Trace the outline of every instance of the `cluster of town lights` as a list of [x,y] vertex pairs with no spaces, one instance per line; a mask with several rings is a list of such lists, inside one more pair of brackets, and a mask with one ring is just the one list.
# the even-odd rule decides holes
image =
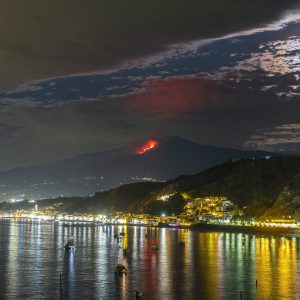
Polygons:
[[[151,225],[156,226],[160,222],[170,225],[183,226],[191,226],[193,223],[174,215],[169,216],[165,213],[161,213],[160,216],[156,216],[133,214],[124,214],[120,213],[107,216],[106,215],[80,216],[76,215],[47,215],[40,212],[36,211],[34,212],[27,212],[5,213],[0,214],[0,219],[9,219],[13,218],[18,219],[25,219],[39,221],[56,221],[60,223],[97,224],[109,224],[132,225]],[[211,224],[237,225],[244,226],[242,225],[257,227],[272,227],[295,228],[300,227],[300,224],[294,220],[276,219],[261,221],[251,220],[253,221],[246,221],[238,220],[234,221],[227,219],[215,219],[206,223]]]

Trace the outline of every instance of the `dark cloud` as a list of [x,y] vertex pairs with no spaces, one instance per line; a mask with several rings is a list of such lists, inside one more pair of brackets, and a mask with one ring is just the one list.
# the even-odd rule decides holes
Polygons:
[[176,47],[171,57],[161,53],[155,58],[146,57],[135,64],[110,72],[76,76],[70,76],[70,73],[87,72],[116,65],[125,60],[139,57],[162,50],[169,43],[216,36],[243,28],[256,27],[270,18],[275,19],[278,13],[295,2],[282,0],[245,2],[234,0],[199,1],[167,0],[146,2],[142,1],[90,1],[89,5],[81,0],[59,2],[55,0],[41,3],[31,0],[16,4],[16,0],[3,2],[0,12],[0,34],[2,38],[0,48],[0,89],[31,79],[66,74],[66,77],[26,83],[5,93],[0,93],[0,169],[51,161],[88,152],[94,152],[121,146],[149,136],[163,136],[178,135],[200,143],[233,148],[257,148],[280,151],[285,149],[293,151],[298,147],[300,98],[298,57],[300,46],[295,33],[299,31],[299,24],[289,21],[282,26],[241,33],[204,43],[184,44],[184,50],[177,53]]
[[[204,78],[175,78],[164,81],[159,81],[147,87],[153,91],[144,90],[134,95],[91,101],[81,101],[47,108],[18,106],[10,108],[0,113],[3,124],[0,128],[0,144],[1,150],[0,165],[2,169],[23,165],[27,165],[50,161],[83,153],[99,151],[121,146],[149,136],[160,136],[178,135],[200,143],[227,147],[242,148],[259,148],[271,150],[280,149],[274,143],[274,138],[278,132],[286,135],[281,140],[280,150],[289,144],[288,140],[293,134],[299,123],[300,98],[294,97],[291,101],[281,100],[269,91],[263,91],[259,89],[250,89],[245,85],[240,85],[226,80],[218,81],[208,80]],[[8,130],[11,136],[18,133],[17,138],[7,138]],[[294,128],[288,127],[284,124],[293,124]],[[14,124],[9,126],[4,124]],[[176,98],[177,93],[180,97]]]
[[0,138],[1,142],[9,142],[10,140],[18,138],[18,137],[21,133],[23,128],[17,125],[13,124],[0,123]]
[[258,129],[244,145],[249,148],[268,150],[279,152],[283,152],[300,153],[299,148],[300,150],[300,121],[299,123],[283,124],[275,127],[262,129]]
[[[136,136],[142,136],[142,124],[137,124],[129,114],[115,106],[109,101],[84,101],[86,102],[72,103],[61,106],[55,106],[46,108],[19,106],[13,107],[0,113],[0,117],[4,124],[15,124],[10,126],[4,125],[0,125],[0,146],[1,150],[0,163],[0,169],[5,169],[18,166],[30,165],[38,163],[45,162],[89,152],[99,151],[116,147],[127,144],[128,141],[133,141]],[[8,132],[11,137],[17,133],[19,134],[14,138],[8,138]]]
[[227,1],[219,0],[214,1],[196,0],[187,1],[183,0],[140,1],[134,0],[125,1],[121,0],[108,1],[102,0],[92,0],[87,2],[83,0],[62,1],[56,0],[47,0],[43,1],[33,0],[22,1],[12,0],[2,0],[0,6],[0,36],[1,40],[0,51],[0,89],[9,88],[25,81],[60,75],[66,75],[108,68],[118,65],[126,60],[135,58],[157,52],[170,43],[219,36],[226,33],[261,24],[275,17],[285,9],[299,1],[293,0],[272,0],[261,1],[257,0],[249,1],[231,0]]

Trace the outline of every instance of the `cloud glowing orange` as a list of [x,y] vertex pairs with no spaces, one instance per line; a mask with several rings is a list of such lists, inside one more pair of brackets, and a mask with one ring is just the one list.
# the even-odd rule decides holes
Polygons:
[[154,140],[150,140],[148,141],[136,150],[136,154],[141,155],[148,151],[157,147],[158,146],[158,142]]

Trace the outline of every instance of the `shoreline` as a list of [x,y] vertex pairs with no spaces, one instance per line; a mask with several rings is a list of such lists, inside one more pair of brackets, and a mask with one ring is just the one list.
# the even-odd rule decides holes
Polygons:
[[199,224],[192,225],[190,229],[194,231],[213,232],[224,232],[233,233],[262,234],[292,234],[290,233],[299,234],[300,237],[300,228],[294,227],[277,227],[273,226],[271,227],[263,226],[259,226],[237,225],[233,225],[213,224],[201,224],[203,223]]
[[205,232],[214,232],[235,233],[258,234],[278,235],[283,234],[298,234],[300,238],[300,228],[296,227],[257,226],[241,225],[233,225],[201,223],[194,224],[190,225],[186,225],[170,224],[162,223],[157,225],[151,224],[129,224],[131,223],[123,224],[113,223],[85,222],[74,222],[66,221],[58,222],[54,220],[42,220],[26,218],[0,218],[0,222],[3,221],[20,221],[31,222],[52,223],[57,224],[64,227],[82,227],[89,226],[87,227],[110,226],[121,226],[144,227],[158,228],[181,229],[187,229],[192,231]]

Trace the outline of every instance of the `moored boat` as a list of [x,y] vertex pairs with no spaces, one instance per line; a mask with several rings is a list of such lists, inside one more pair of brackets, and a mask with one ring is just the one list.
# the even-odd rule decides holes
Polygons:
[[115,273],[116,274],[121,275],[125,274],[126,275],[128,270],[127,269],[123,264],[119,263],[116,268]]
[[159,246],[155,245],[153,245],[152,247],[151,245],[151,250],[159,251],[157,250],[159,250]]
[[75,242],[73,237],[71,237],[71,239],[70,237],[68,241],[64,246],[65,250],[68,251],[75,251]]
[[136,293],[136,298],[142,298],[143,295],[141,291],[137,290]]

